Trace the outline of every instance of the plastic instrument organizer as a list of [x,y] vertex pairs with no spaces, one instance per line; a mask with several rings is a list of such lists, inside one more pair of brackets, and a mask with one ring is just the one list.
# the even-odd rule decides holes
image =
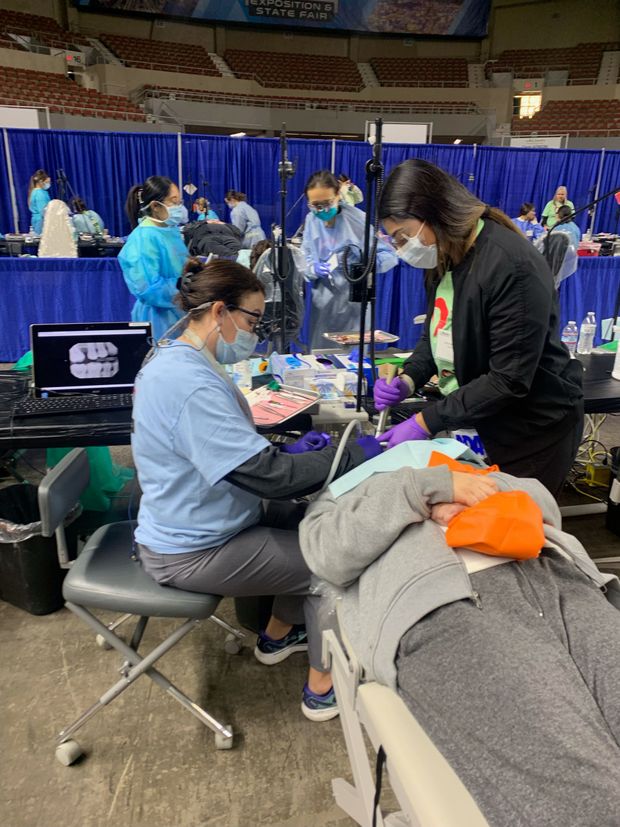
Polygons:
[[316,404],[320,398],[318,393],[308,390],[280,385],[276,382],[271,382],[270,384],[257,389],[246,396],[255,424],[262,427],[276,426],[304,411]]

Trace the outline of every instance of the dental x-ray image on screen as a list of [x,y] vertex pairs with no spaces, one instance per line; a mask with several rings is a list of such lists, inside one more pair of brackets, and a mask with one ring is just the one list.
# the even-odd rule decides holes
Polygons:
[[75,344],[69,349],[70,372],[75,378],[84,379],[111,378],[119,372],[118,348],[111,342],[83,342]]
[[107,323],[31,325],[31,343],[33,355],[33,378],[36,396],[90,393],[121,393],[133,391],[135,378],[150,347],[151,327],[149,323],[117,322]]

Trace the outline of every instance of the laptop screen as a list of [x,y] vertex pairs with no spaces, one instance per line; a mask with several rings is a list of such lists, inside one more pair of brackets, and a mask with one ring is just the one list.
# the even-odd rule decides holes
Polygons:
[[105,393],[124,393],[133,391],[135,378],[150,347],[151,333],[151,323],[116,322],[110,323],[62,324],[32,324],[30,329],[35,397],[62,394]]

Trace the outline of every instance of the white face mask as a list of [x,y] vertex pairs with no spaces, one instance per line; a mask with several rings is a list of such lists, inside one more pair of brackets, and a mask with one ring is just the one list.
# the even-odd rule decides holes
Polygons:
[[396,255],[402,260],[411,266],[423,269],[431,269],[437,266],[438,260],[438,249],[436,244],[428,245],[423,244],[419,237],[422,230],[425,224],[422,224],[419,231],[413,238],[409,238],[404,245],[396,249]]

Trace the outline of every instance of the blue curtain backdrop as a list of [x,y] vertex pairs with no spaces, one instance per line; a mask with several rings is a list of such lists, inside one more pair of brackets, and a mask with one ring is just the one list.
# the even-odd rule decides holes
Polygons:
[[[601,154],[600,150],[571,150],[565,151],[550,149],[508,148],[482,146],[477,149],[476,155],[474,192],[486,203],[500,208],[511,217],[517,216],[522,202],[529,201],[535,204],[539,218],[546,203],[551,200],[558,186],[566,185],[569,197],[577,209],[593,200],[599,167]],[[584,232],[587,222],[587,213],[583,213],[575,219]]]
[[83,197],[88,205],[99,212],[112,235],[126,235],[130,230],[124,211],[124,204],[127,192],[132,185],[143,181],[150,175],[156,174],[168,176],[175,181],[177,177],[177,135],[116,133],[92,133],[86,132],[15,129],[8,131],[15,186],[20,218],[20,230],[26,232],[30,225],[30,213],[27,206],[28,182],[33,172],[40,168],[45,169],[52,178],[51,197],[58,197],[57,169],[64,170],[75,193]]
[[[279,143],[277,139],[252,138],[232,139],[227,137],[184,135],[183,140],[183,167],[184,183],[191,181],[198,189],[197,195],[205,195],[212,203],[214,209],[223,220],[229,220],[229,212],[223,203],[226,190],[233,189],[246,193],[248,202],[259,212],[263,228],[268,235],[273,223],[280,224],[281,218],[280,195],[280,181],[278,173]],[[287,149],[289,160],[293,161],[295,169],[294,177],[287,179],[287,234],[291,234],[299,227],[306,213],[305,201],[302,196],[306,181],[312,172],[329,167],[331,155],[331,141],[294,139],[288,141]],[[190,209],[192,200],[186,196],[186,204]]]
[[[596,231],[620,233],[620,206],[612,196],[599,203],[597,210],[595,223]],[[604,161],[600,187],[600,196],[620,187],[620,151],[606,151]]]

